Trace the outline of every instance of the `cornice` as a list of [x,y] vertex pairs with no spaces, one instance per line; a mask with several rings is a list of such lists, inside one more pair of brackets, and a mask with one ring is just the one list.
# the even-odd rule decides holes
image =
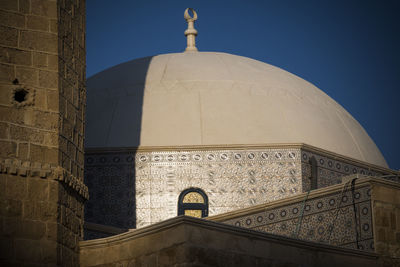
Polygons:
[[261,149],[299,149],[329,157],[336,160],[340,160],[349,163],[371,170],[396,175],[400,175],[400,171],[393,170],[389,168],[384,167],[369,163],[349,157],[303,143],[279,143],[275,144],[254,144],[250,145],[246,144],[210,145],[197,145],[175,146],[144,146],[134,147],[92,148],[85,148],[85,155],[104,153],[104,154],[111,153],[134,153],[162,151],[203,151],[226,150],[238,150]]
[[0,173],[13,175],[17,176],[28,177],[35,177],[47,179],[51,179],[56,180],[61,182],[73,190],[85,199],[89,198],[88,188],[82,181],[60,166],[56,166],[46,163],[23,161],[16,159],[6,159],[4,160],[0,160]]

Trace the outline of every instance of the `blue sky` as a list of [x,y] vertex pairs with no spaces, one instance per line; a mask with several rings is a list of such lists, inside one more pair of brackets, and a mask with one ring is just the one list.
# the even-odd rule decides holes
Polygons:
[[400,113],[399,109],[400,89],[400,21],[398,17],[400,13],[400,1],[368,1],[334,0],[305,1],[287,0],[265,1],[248,0],[214,1],[203,0],[191,1],[118,0],[113,2],[102,0],[87,0],[87,77],[112,66],[137,58],[159,54],[183,51],[187,44],[183,33],[187,26],[182,14],[186,7],[193,7],[197,12],[199,17],[194,27],[200,32],[196,40],[199,51],[219,51],[249,57],[277,66],[297,75],[317,86],[344,107],[362,125],[378,146],[392,169],[400,170]]

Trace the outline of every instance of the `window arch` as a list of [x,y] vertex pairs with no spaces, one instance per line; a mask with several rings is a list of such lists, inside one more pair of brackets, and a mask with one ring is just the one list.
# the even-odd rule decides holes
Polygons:
[[178,215],[183,215],[201,218],[208,216],[208,198],[204,191],[198,188],[190,188],[181,192],[179,196],[178,203]]

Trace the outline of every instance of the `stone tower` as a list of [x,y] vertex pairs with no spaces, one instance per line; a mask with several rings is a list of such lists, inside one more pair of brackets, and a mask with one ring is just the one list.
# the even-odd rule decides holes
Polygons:
[[0,5],[0,229],[1,234],[0,265],[10,265],[21,266],[26,264],[78,266],[78,241],[82,238],[83,228],[83,203],[88,197],[87,189],[83,182],[83,153],[85,98],[85,0],[1,0]]

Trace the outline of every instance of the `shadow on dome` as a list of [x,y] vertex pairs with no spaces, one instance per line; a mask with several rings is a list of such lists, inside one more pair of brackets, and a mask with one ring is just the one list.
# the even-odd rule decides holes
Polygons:
[[[151,61],[153,57],[145,57],[124,63],[103,71],[87,79],[87,100],[85,146],[86,148],[97,147],[136,147],[140,143],[140,139],[144,90],[147,72]],[[121,129],[119,132],[114,129]]]
[[[135,152],[140,140],[144,91],[147,74],[152,57],[147,57],[120,64],[103,71],[87,79],[87,98],[85,144],[85,184],[88,185],[90,198],[85,205],[85,222],[124,229],[136,228],[136,209],[135,196],[136,192],[135,183]],[[89,230],[85,230],[85,239],[89,239],[102,237]],[[125,207],[116,203],[128,203]],[[100,168],[89,167],[101,164]],[[115,149],[119,153],[109,153]],[[129,151],[124,151],[124,148],[129,148]]]

